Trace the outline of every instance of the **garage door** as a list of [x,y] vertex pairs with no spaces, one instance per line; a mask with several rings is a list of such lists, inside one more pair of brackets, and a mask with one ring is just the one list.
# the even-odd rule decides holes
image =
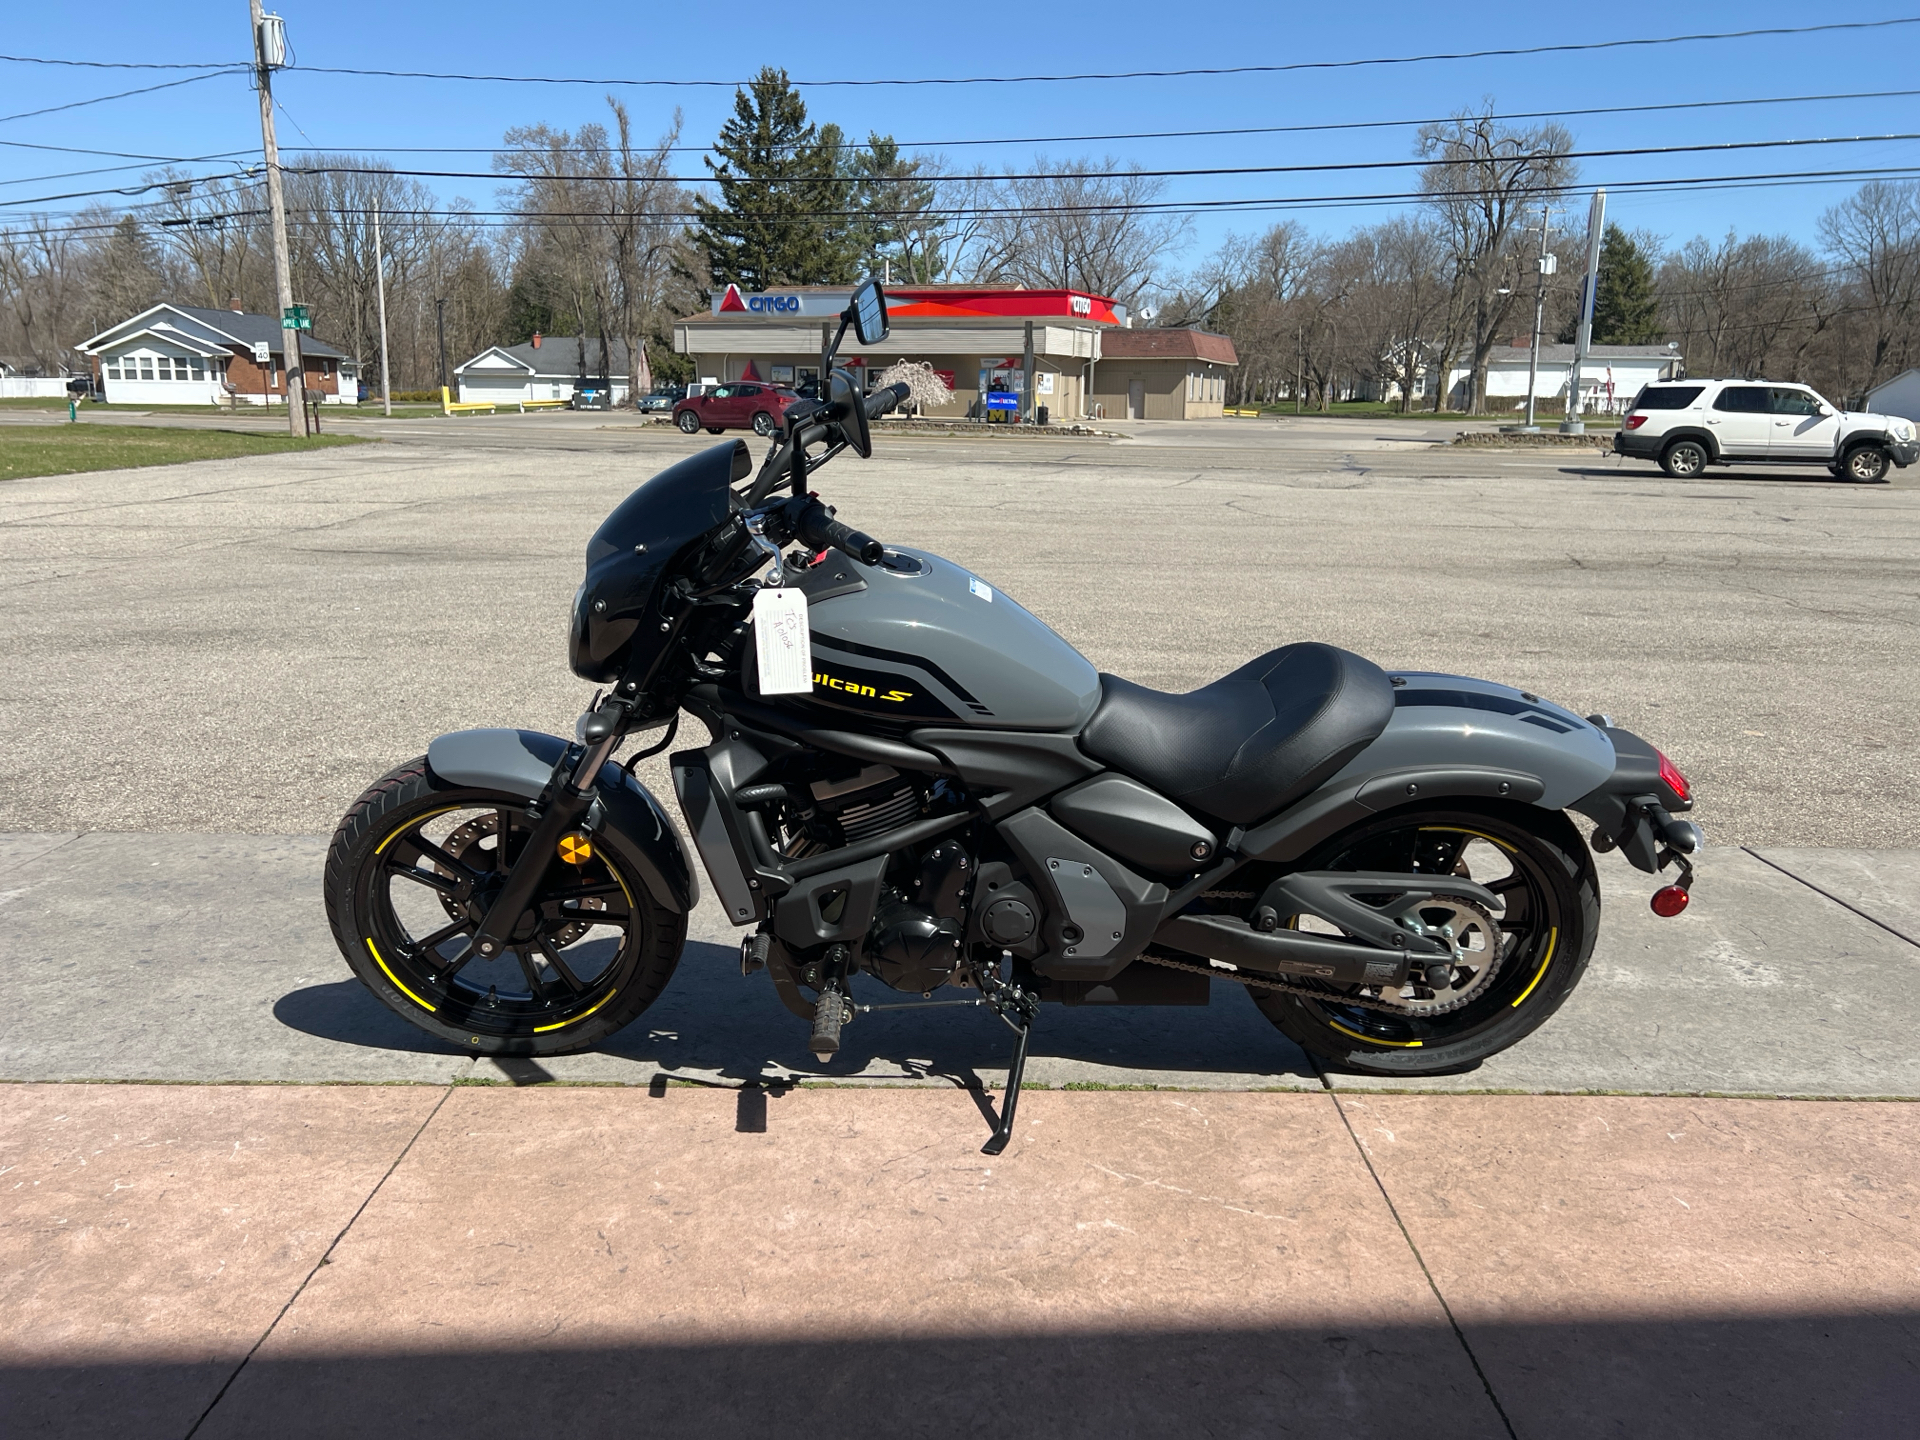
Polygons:
[[523,378],[510,376],[488,376],[469,373],[461,379],[461,398],[466,401],[479,403],[516,404],[527,397],[527,384]]

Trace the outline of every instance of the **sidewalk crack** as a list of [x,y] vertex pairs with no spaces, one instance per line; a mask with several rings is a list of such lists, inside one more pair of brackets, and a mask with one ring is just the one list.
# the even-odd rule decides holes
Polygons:
[[[1517,1432],[1479,1360],[1392,1199],[1364,1144],[1360,1140],[1344,1107],[1340,1094],[1328,1084],[1328,1094],[1358,1152],[1440,1308],[1501,1422],[1509,1440],[1517,1440]],[[1322,1071],[1323,1084],[1327,1081],[1326,1071]]]
[[1817,893],[1908,944],[1920,948],[1920,941],[1882,920],[1790,870],[1749,846],[1741,846],[1742,850],[1771,868]]
[[375,1184],[256,1341],[232,1372],[186,1434],[183,1440],[192,1440],[255,1355],[270,1337],[322,1266],[326,1265],[341,1242],[406,1157],[457,1087],[449,1085],[386,1170]]

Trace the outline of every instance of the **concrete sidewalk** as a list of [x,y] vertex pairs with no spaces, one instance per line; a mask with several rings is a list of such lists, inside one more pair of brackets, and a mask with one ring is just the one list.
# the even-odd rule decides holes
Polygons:
[[70,1437],[813,1435],[1508,1437],[1520,1440],[1908,1437],[1920,1395],[1920,1188],[1913,1159],[1919,1111],[1911,1104],[1571,1097],[1033,1093],[1005,1156],[979,1156],[987,1121],[964,1096],[917,1091],[387,1087],[23,1086],[0,1091],[0,1406],[8,1435]]
[[[806,1029],[780,1005],[765,977],[739,977],[736,931],[702,907],[677,976],[656,1006],[594,1053],[527,1062],[476,1061],[425,1036],[379,1005],[346,970],[321,913],[322,837],[96,833],[0,837],[0,1080],[562,1082],[646,1084],[661,1076],[722,1084],[848,1081],[972,1088],[1001,1081],[1011,1042],[988,1014],[925,1010],[863,1017],[847,1029],[845,1053],[823,1068],[805,1051]],[[1421,1090],[1708,1093],[1841,1097],[1920,1097],[1920,926],[1920,851],[1727,849],[1704,854],[1693,906],[1680,918],[1661,921],[1645,908],[1652,884],[1615,856],[1600,857],[1605,905],[1600,943],[1588,974],[1565,1008],[1535,1035],[1471,1073],[1414,1084]],[[1261,1016],[1239,987],[1217,982],[1207,1008],[1045,1008],[1028,1074],[1037,1085],[1146,1085],[1201,1089],[1321,1089],[1314,1067]],[[1339,1089],[1382,1089],[1363,1077],[1331,1076]]]

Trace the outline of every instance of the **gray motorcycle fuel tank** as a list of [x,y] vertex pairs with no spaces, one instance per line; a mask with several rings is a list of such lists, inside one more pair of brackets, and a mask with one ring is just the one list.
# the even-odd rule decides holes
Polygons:
[[814,675],[813,693],[800,703],[914,724],[955,724],[1001,730],[1078,731],[1100,701],[1100,681],[1094,666],[1034,615],[965,569],[925,551],[890,549],[880,566],[862,566],[833,554],[805,573],[800,587],[808,592]]

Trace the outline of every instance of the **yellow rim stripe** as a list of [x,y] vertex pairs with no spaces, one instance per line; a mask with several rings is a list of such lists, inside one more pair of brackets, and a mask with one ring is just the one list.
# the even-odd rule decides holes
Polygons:
[[479,808],[455,805],[435,810],[406,821],[377,846],[374,854],[379,855],[395,840],[408,831],[415,828],[429,819],[464,808]]
[[617,992],[617,987],[587,1010],[578,1015],[562,1021],[543,1026],[534,1027],[534,1033],[543,1033],[559,1029],[585,1019],[607,1003]]
[[[550,1025],[535,1027],[534,1033],[543,1033],[562,1028],[585,1019],[607,1003],[617,992],[617,986],[592,1007],[578,1015]],[[619,885],[629,905],[629,915],[637,920],[634,911],[632,896],[617,868],[610,864],[606,867]]]
[[436,1007],[422,999],[403,984],[388,966],[376,948],[372,939],[368,937],[365,941],[366,945],[376,962],[392,984],[410,999],[430,1013],[435,1012]]
[[1353,1038],[1367,1043],[1390,1046],[1398,1048],[1421,1048],[1424,1042],[1418,1040],[1403,1042],[1387,1040],[1366,1035],[1352,1030],[1335,1021],[1330,1020],[1326,1022],[1336,1030]]
[[1512,1004],[1512,1008],[1516,1008],[1527,999],[1544,975],[1553,956],[1557,939],[1557,926],[1549,932],[1549,940],[1545,957],[1535,975],[1526,988]]
[[1429,832],[1466,834],[1489,841],[1509,853],[1517,853],[1516,847],[1505,841],[1484,832],[1457,826],[1429,826],[1420,828],[1420,834]]

